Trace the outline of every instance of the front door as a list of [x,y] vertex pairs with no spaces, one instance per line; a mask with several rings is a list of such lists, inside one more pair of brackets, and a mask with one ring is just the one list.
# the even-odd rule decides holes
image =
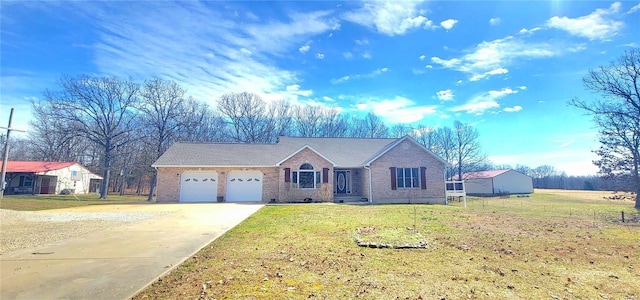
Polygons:
[[350,186],[350,171],[341,170],[339,171],[335,171],[335,181],[334,185],[336,190],[336,194],[349,194],[351,193]]
[[43,177],[41,180],[40,194],[49,194],[49,192],[50,178],[46,177]]

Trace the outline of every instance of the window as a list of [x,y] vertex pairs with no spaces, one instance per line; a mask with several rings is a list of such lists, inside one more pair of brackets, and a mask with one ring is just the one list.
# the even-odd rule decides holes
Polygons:
[[292,182],[297,183],[299,188],[306,189],[314,189],[321,184],[321,178],[322,172],[316,172],[311,164],[306,163],[301,165],[298,172],[292,172]]
[[418,168],[396,168],[397,180],[397,188],[420,188],[419,181]]
[[20,182],[19,186],[22,187],[32,187],[33,185],[33,178],[30,176],[26,176],[22,175],[24,176],[20,176]]

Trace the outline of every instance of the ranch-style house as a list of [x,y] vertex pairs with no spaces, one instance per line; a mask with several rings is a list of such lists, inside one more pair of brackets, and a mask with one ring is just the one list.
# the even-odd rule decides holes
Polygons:
[[373,203],[445,203],[445,161],[408,136],[390,139],[356,138],[303,138],[282,136],[276,144],[205,143],[175,143],[152,165],[158,171],[157,202],[338,202],[359,201]]

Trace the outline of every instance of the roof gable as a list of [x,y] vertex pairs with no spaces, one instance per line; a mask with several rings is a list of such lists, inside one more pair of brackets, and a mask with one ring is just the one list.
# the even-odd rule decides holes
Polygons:
[[316,154],[329,162],[335,167],[337,166],[335,163],[320,153],[308,145],[306,145],[304,146],[298,150],[292,153],[277,163],[275,164],[278,166],[280,165],[289,159],[301,152],[305,149],[308,149]]
[[365,165],[369,165],[379,158],[404,141],[410,141],[428,154],[435,158],[446,165],[449,165],[446,161],[425,147],[410,136],[405,136],[396,140],[394,143],[390,144],[366,162]]

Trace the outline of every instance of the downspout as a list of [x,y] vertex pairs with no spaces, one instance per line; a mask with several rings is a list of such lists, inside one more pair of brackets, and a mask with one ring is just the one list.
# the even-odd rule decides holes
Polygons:
[[[445,167],[443,171],[443,176],[445,183],[445,205],[448,205],[447,187],[446,185],[447,180],[446,171],[447,173],[446,166]],[[455,189],[455,182],[454,184],[454,191]]]
[[[157,199],[158,191],[159,188],[157,182],[158,184],[158,169],[157,167],[153,167],[155,170],[156,174],[155,178],[156,176],[154,187],[155,188],[154,191],[156,195],[156,198],[154,202],[157,203]],[[151,197],[153,201],[153,193],[151,196]]]
[[368,170],[369,178],[369,203],[373,203],[372,185],[372,172],[370,168],[370,167],[365,165],[364,168]]

